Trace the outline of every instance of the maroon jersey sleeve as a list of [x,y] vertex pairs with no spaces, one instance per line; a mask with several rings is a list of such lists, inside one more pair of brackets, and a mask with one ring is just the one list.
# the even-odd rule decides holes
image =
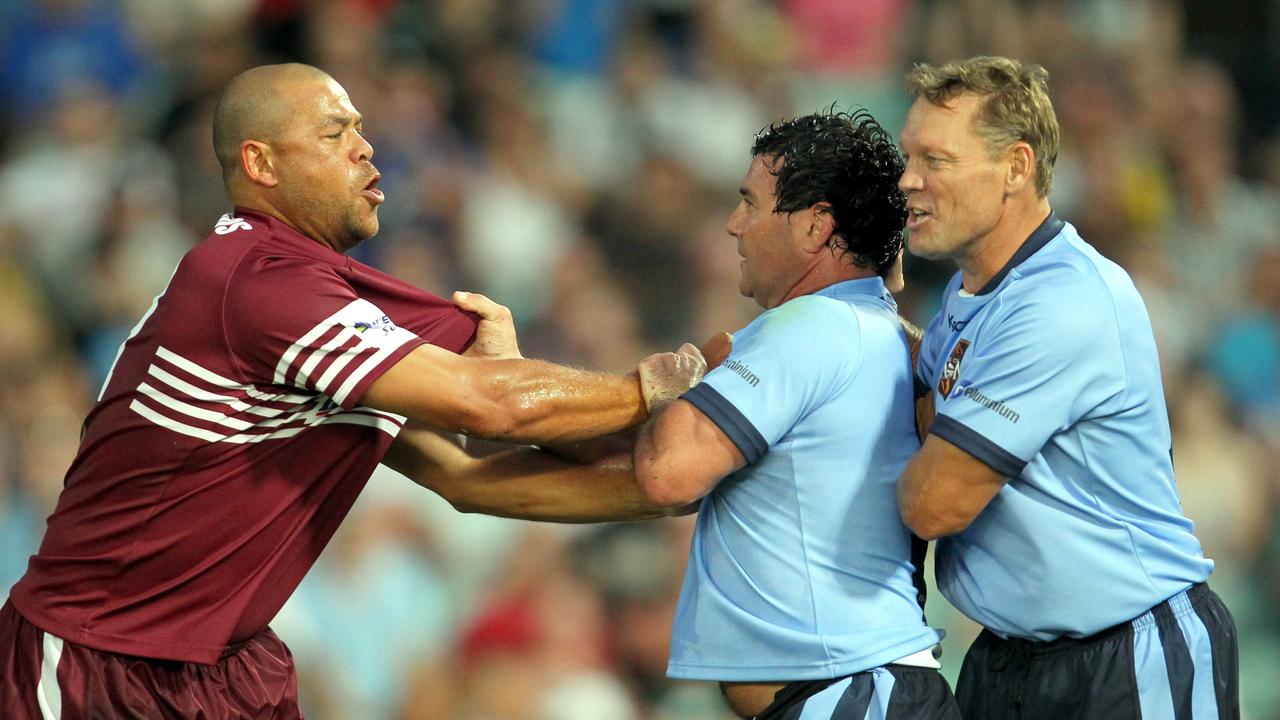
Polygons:
[[355,407],[372,381],[425,340],[409,330],[397,325],[378,304],[361,296],[332,266],[302,257],[267,257],[247,258],[244,265],[231,278],[222,319],[230,357],[244,378],[251,382],[291,387],[325,394],[345,409]]
[[385,311],[398,326],[407,329],[428,342],[459,354],[473,343],[480,316],[460,309],[450,301],[420,289],[383,272],[354,260],[348,259],[348,264],[339,272],[357,291],[360,296],[371,300]]

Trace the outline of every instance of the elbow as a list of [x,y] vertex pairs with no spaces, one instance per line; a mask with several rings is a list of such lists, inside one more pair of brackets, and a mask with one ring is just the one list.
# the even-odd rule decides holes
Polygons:
[[677,484],[661,483],[641,484],[642,493],[647,502],[656,507],[671,511],[671,514],[685,514],[690,506],[695,504],[702,496],[696,493],[691,492]]
[[930,512],[916,505],[908,504],[901,504],[900,509],[900,514],[905,525],[917,536],[926,541],[931,541],[959,533],[966,529],[971,522],[972,518],[965,519],[941,513]]
[[483,509],[479,506],[460,499],[452,499],[447,497],[445,498],[456,512],[463,514],[483,514]]
[[661,472],[657,469],[658,461],[637,461],[635,468],[636,479],[645,500],[653,506],[678,514],[686,512],[689,506],[697,502],[705,494],[693,483],[681,482],[674,474]]

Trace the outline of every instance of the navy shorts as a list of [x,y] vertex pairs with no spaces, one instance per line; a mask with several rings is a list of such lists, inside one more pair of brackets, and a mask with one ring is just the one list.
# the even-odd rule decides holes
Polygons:
[[1232,616],[1216,594],[1201,583],[1173,597],[1135,619],[1082,639],[1064,638],[1047,643],[1002,638],[984,629],[967,652],[955,693],[965,718],[972,720],[1233,720],[1239,719],[1237,630]]
[[774,702],[757,716],[755,720],[960,720],[961,716],[951,689],[936,669],[899,665],[888,665],[833,680],[791,682],[776,693]]
[[296,677],[292,657],[286,646],[270,629],[264,630],[212,665],[140,658],[95,650],[59,639],[28,623],[7,601],[0,610],[0,718],[7,720],[75,720],[201,718],[212,720],[290,720],[302,718],[297,699]]

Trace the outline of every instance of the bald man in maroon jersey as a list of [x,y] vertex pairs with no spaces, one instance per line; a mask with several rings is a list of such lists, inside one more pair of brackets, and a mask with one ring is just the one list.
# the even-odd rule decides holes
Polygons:
[[342,254],[376,233],[383,195],[360,115],[341,86],[317,68],[295,64],[254,68],[231,81],[214,113],[214,143],[233,210],[182,260],[169,284],[128,338],[87,420],[81,445],[38,553],[0,612],[0,716],[7,719],[68,717],[299,718],[292,656],[267,625],[295,588],[345,516],[377,464],[385,462],[464,508],[536,520],[597,520],[656,516],[635,485],[627,454],[575,463],[528,447],[474,459],[441,431],[520,443],[570,443],[615,433],[640,423],[653,396],[675,394],[697,382],[706,366],[696,347],[649,357],[629,376],[606,375],[520,358],[509,311],[480,295],[458,294],[454,304],[417,289]]

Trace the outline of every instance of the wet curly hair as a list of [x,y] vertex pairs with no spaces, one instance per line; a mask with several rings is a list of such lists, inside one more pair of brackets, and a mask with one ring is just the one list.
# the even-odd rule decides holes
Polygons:
[[773,158],[772,173],[776,178],[776,213],[791,213],[823,202],[829,206],[833,221],[832,246],[850,256],[854,263],[884,276],[903,247],[903,232],[907,216],[905,196],[897,184],[905,165],[890,136],[868,111],[859,109],[852,114],[834,111],[834,106],[825,111],[770,125],[756,136],[751,151],[753,157]]

